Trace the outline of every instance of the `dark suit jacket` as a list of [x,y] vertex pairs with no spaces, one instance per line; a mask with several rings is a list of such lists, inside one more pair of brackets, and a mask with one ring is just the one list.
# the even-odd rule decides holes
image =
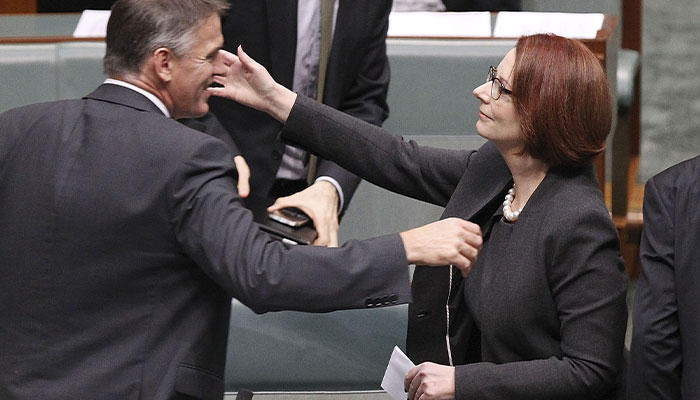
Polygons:
[[221,399],[231,296],[236,297],[257,312],[290,309],[316,312],[402,303],[411,300],[405,254],[398,234],[348,244],[339,249],[288,245],[272,240],[255,227],[250,211],[240,205],[231,174],[234,169],[229,151],[222,142],[166,118],[148,99],[129,89],[107,83],[82,100],[37,104],[12,110],[0,116],[0,360],[0,399]]
[[[339,0],[339,5],[326,78],[324,103],[349,114],[376,125],[381,125],[388,115],[387,95],[390,75],[385,43],[391,0]],[[222,26],[226,49],[234,52],[241,43],[246,52],[267,68],[276,81],[287,87],[292,88],[296,49],[297,0],[230,0],[231,9]],[[211,97],[210,102],[212,111],[229,131],[239,149],[251,168],[251,199],[268,198],[269,191],[280,165],[285,144],[278,138],[282,125],[266,114],[246,107],[226,99]],[[359,178],[329,161],[319,160],[317,174],[333,177],[341,186],[347,206],[359,182]],[[266,199],[269,204],[275,198]]]
[[700,238],[700,213],[697,208],[700,197],[700,156],[669,168],[646,182],[644,200],[644,222],[640,250],[642,272],[636,287],[628,385],[629,398],[637,400],[664,399],[700,399],[700,303],[698,294],[700,290],[700,265],[698,261]]
[[446,11],[518,11],[522,9],[521,0],[442,0],[446,7]]
[[[414,362],[432,361],[447,364],[445,307],[450,293],[450,323],[451,351],[456,365],[456,383],[457,399],[571,399],[614,398],[620,384],[627,311],[625,301],[627,280],[619,253],[619,241],[596,181],[592,165],[576,169],[552,169],[530,199],[516,224],[509,225],[511,240],[488,242],[497,258],[476,265],[466,280],[462,281],[458,273],[453,276],[454,287],[450,289],[450,271],[417,267],[412,286],[414,302],[409,306],[408,354]],[[299,96],[288,120],[282,137],[308,147],[321,156],[332,159],[370,182],[402,194],[446,207],[443,217],[455,216],[476,221],[486,231],[495,215],[500,220],[499,210],[506,191],[512,184],[510,173],[495,146],[489,142],[477,151],[446,150],[420,146],[338,113]]]

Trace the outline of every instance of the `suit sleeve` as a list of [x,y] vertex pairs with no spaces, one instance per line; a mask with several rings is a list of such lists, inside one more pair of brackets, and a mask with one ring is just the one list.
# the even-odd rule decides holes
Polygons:
[[257,312],[291,310],[322,312],[340,309],[386,306],[410,301],[410,291],[404,247],[398,233],[364,241],[350,241],[338,249],[313,246],[295,246],[272,240],[254,225],[252,213],[241,205],[230,173],[233,168],[227,160],[226,147],[216,140],[206,139],[195,146],[173,179],[169,201],[173,231],[182,248],[211,279],[233,296]]
[[622,353],[627,318],[626,299],[627,282],[623,264],[619,256],[619,245],[616,231],[605,210],[592,212],[577,212],[575,216],[547,215],[553,226],[559,227],[551,232],[541,245],[550,252],[547,270],[548,283],[558,315],[561,355],[548,358],[503,363],[499,364],[484,362],[456,366],[456,399],[511,399],[515,400],[552,398],[561,399],[578,399],[609,398],[620,385],[623,373]]
[[644,203],[644,224],[640,248],[640,257],[642,265],[642,272],[637,285],[635,297],[633,335],[632,340],[628,392],[632,398],[641,400],[652,399],[681,399],[680,387],[682,363],[678,308],[676,295],[674,261],[674,240],[673,189],[662,185],[653,178],[646,185]]
[[442,206],[446,205],[467,166],[473,152],[441,149],[421,146],[412,141],[404,141],[401,137],[389,133],[382,129],[299,95],[282,132],[282,138],[323,157],[334,161],[343,167],[368,181],[393,192]]
[[[386,39],[388,28],[388,18],[391,7],[391,1],[383,0],[373,0],[365,6],[376,10],[371,21],[361,21],[368,26],[369,35],[363,38],[363,42],[358,50],[361,54],[353,55],[360,60],[358,69],[354,79],[336,108],[347,114],[380,127],[389,114],[387,100],[390,78],[390,68],[386,50]],[[336,180],[343,190],[346,205],[347,205],[360,182],[359,178],[331,161],[319,159],[317,176],[329,176]],[[356,29],[356,27],[340,27],[337,29]]]

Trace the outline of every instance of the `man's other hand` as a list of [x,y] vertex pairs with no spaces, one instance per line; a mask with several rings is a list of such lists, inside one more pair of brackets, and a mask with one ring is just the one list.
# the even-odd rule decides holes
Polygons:
[[287,207],[295,207],[300,209],[308,215],[312,220],[317,232],[317,237],[313,243],[315,245],[334,247],[338,247],[338,231],[339,227],[338,214],[338,194],[333,184],[327,181],[318,181],[305,189],[292,195],[284,197],[278,198],[273,205],[268,208],[268,212],[272,212]]

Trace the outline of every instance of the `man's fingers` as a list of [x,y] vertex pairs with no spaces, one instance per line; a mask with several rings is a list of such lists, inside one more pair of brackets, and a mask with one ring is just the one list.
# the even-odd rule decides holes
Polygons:
[[286,197],[281,197],[276,200],[272,205],[268,207],[267,211],[269,212],[273,212],[281,209],[293,206],[298,208],[300,209],[306,213],[311,217],[311,216],[307,210],[297,204],[293,204],[292,202],[288,201],[288,196]]
[[313,244],[319,246],[328,246],[329,242],[329,238],[327,232],[324,230],[317,227],[316,228],[317,233],[317,237],[314,241]]
[[337,224],[333,224],[333,221],[327,219],[323,219],[319,217],[319,218],[313,220],[318,235],[316,240],[314,241],[314,245],[318,245],[330,247],[338,247]]
[[338,238],[337,229],[330,231],[330,234],[328,246],[329,247],[338,247],[339,245]]
[[250,192],[250,188],[248,179],[242,180],[244,179],[239,179],[237,187],[239,194],[240,198],[246,198],[249,196]]
[[234,163],[236,167],[238,174],[238,182],[237,187],[239,194],[240,198],[246,198],[249,196],[250,190],[249,180],[250,176],[250,171],[249,167],[247,163],[243,157],[239,155],[234,157]]

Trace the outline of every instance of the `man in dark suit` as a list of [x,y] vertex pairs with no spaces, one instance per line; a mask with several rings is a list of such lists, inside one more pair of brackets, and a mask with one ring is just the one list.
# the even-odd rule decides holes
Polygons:
[[700,290],[700,266],[698,262],[698,244],[700,240],[700,214],[697,210],[700,199],[700,156],[669,168],[649,180],[645,187],[644,210],[644,224],[640,248],[642,272],[637,284],[633,312],[633,331],[627,392],[629,399],[640,400],[662,399],[667,400],[700,399],[700,312],[700,302],[697,295]]
[[[305,211],[313,220],[318,233],[316,244],[337,245],[338,217],[348,205],[360,181],[358,177],[328,160],[320,160],[309,187],[302,160],[303,152],[285,144],[279,137],[282,125],[265,114],[240,105],[227,99],[211,98],[210,103],[213,112],[227,129],[250,167],[250,195],[245,201],[249,207],[269,206],[279,198],[284,197],[275,207],[295,206]],[[387,96],[390,74],[385,44],[391,0],[336,0],[333,16],[334,26],[325,82],[323,103],[380,127],[388,115]],[[318,34],[321,0],[229,0],[231,10],[223,22],[224,48],[233,52],[240,45],[252,56],[266,66],[277,81],[303,94],[315,97],[318,74],[314,71],[319,62],[318,43],[320,39]]]
[[288,309],[319,312],[347,308],[379,307],[410,301],[407,263],[453,263],[467,269],[476,254],[480,238],[475,225],[459,219],[365,241],[353,241],[338,249],[308,246],[290,246],[271,239],[255,227],[250,211],[239,205],[230,150],[221,141],[177,123],[174,118],[200,116],[208,111],[209,84],[224,69],[219,15],[227,8],[221,0],[120,0],[114,5],[107,31],[104,67],[110,78],[86,98],[25,106],[0,114],[0,352],[0,399],[221,399],[231,296],[260,312]]

